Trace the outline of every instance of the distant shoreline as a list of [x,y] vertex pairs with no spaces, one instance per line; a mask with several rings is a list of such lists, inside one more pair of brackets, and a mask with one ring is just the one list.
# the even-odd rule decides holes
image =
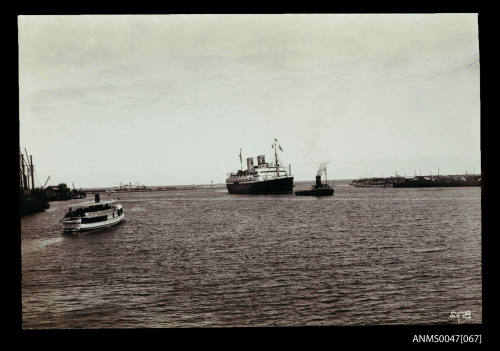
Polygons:
[[[185,190],[208,189],[215,188],[213,189],[226,188],[226,183],[215,183],[213,184],[202,184],[180,185],[160,185],[146,186],[147,190],[138,190],[116,191],[112,193],[124,193],[137,192],[160,191],[166,191]],[[113,187],[96,187],[94,188],[81,188],[82,191],[89,192],[93,192],[97,191],[101,192],[106,192],[107,189],[111,189]],[[330,180],[329,178],[328,182],[341,183],[349,183],[354,179],[348,179]],[[316,181],[313,179],[309,180],[299,180],[293,182],[295,183],[313,183]]]

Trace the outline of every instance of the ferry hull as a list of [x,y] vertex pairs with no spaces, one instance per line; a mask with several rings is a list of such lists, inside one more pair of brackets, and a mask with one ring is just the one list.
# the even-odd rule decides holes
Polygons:
[[286,177],[282,178],[253,182],[240,182],[226,183],[227,189],[230,194],[293,194],[293,177]]
[[78,221],[62,221],[64,228],[63,227],[64,232],[69,232],[67,233],[76,232],[80,232],[107,228],[112,226],[118,224],[124,220],[125,216],[123,213],[122,215],[111,219],[106,221],[94,223],[83,224]]

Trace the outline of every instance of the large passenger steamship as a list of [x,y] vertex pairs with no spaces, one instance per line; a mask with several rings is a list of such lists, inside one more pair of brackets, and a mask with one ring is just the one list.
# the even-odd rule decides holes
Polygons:
[[[226,181],[227,190],[231,194],[293,194],[293,176],[291,176],[291,167],[285,168],[280,166],[277,154],[278,150],[283,151],[280,145],[277,145],[277,141],[275,138],[273,146],[275,154],[275,158],[274,163],[267,163],[265,160],[265,155],[261,155],[257,156],[257,164],[255,167],[253,157],[247,158],[247,170],[240,169],[236,172],[230,173]],[[240,162],[242,162],[241,149],[240,150]]]

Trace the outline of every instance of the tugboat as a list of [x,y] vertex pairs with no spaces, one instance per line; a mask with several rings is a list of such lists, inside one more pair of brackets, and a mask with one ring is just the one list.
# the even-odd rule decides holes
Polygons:
[[295,191],[295,195],[302,196],[333,196],[334,192],[334,188],[329,185],[327,180],[323,185],[321,182],[321,175],[324,170],[326,180],[326,165],[321,165],[316,176],[316,181],[314,185],[313,184],[310,190]]
[[100,196],[97,192],[95,195],[95,201],[89,201],[76,204],[70,205],[68,211],[64,217],[60,220],[63,224],[65,233],[69,233],[82,231],[95,230],[110,227],[119,223],[125,218],[124,214],[122,204],[116,204],[116,200],[100,201]]
[[261,155],[257,156],[257,166],[254,166],[254,161],[253,157],[247,158],[247,169],[242,171],[242,163],[241,148],[239,153],[241,169],[236,172],[229,174],[226,180],[226,185],[227,189],[230,194],[293,194],[293,176],[291,176],[291,166],[289,165],[288,170],[280,166],[277,154],[278,150],[283,151],[282,146],[278,144],[275,138],[273,146],[275,154],[275,162],[270,164],[265,161],[265,155]]

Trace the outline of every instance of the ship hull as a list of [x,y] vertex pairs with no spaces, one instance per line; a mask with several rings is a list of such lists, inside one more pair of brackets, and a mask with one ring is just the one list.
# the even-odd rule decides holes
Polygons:
[[296,190],[295,195],[300,196],[331,196],[335,193],[333,188],[321,188],[319,189],[313,189],[309,190],[297,191]]
[[94,223],[82,224],[80,220],[75,220],[71,221],[71,220],[62,221],[64,226],[63,231],[67,233],[80,232],[95,230],[107,228],[118,224],[124,220],[125,216],[123,213],[122,215],[105,221]]
[[44,211],[44,210],[49,208],[49,203],[41,197],[37,196],[32,196],[26,195],[21,197],[20,202],[20,216],[23,216],[35,213]]
[[230,194],[293,194],[293,177],[286,177],[282,178],[252,182],[238,182],[226,183],[227,189]]

